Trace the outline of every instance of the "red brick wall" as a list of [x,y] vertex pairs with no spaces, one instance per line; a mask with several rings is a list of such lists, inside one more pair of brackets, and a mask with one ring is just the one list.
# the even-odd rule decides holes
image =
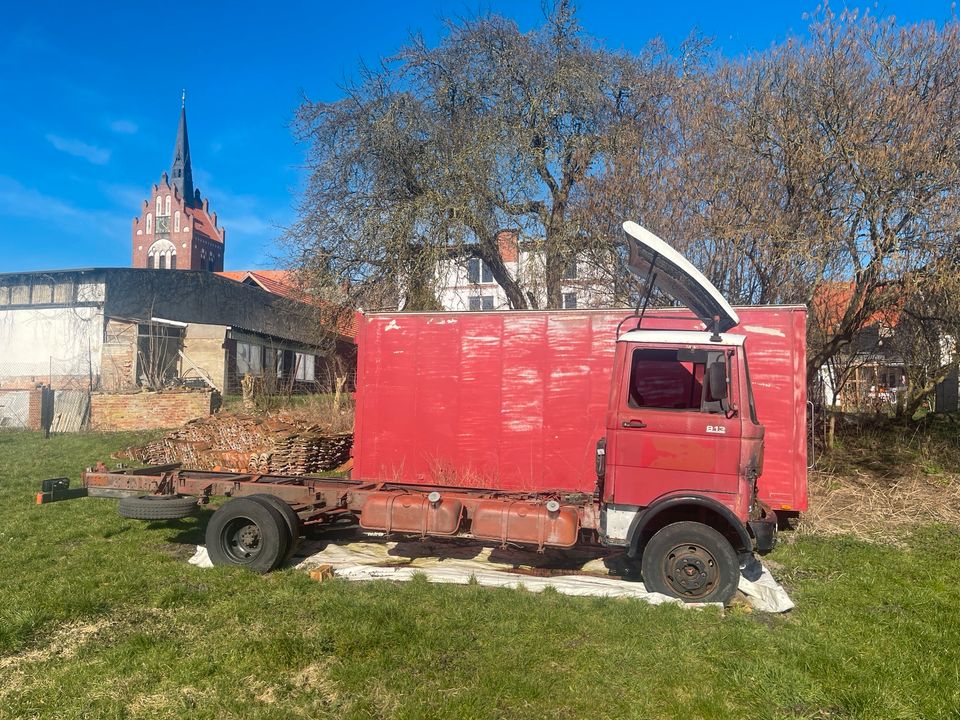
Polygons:
[[41,406],[42,390],[38,387],[34,387],[29,391],[28,406],[28,411],[27,428],[34,430],[41,430]]
[[166,391],[123,394],[94,394],[91,399],[91,430],[120,431],[179,427],[189,420],[210,415],[212,408],[212,391]]
[[[169,233],[165,236],[175,246],[177,269],[207,269],[205,260],[212,256],[215,261],[214,271],[222,271],[225,237],[224,229],[212,225],[215,215],[209,215],[207,200],[203,201],[202,208],[194,208],[190,211],[195,214],[202,212],[207,214],[208,232],[219,233],[217,238],[206,239],[193,231],[197,224],[186,215],[186,203],[164,174],[159,183],[153,186],[145,205],[141,206],[139,216],[134,219],[132,225],[132,268],[147,268],[149,248],[160,237],[156,229],[156,198],[160,196],[162,207],[165,213],[165,198],[170,195],[171,204]],[[175,232],[175,214],[179,210],[181,215],[181,232]],[[147,214],[153,215],[151,232],[147,233]]]

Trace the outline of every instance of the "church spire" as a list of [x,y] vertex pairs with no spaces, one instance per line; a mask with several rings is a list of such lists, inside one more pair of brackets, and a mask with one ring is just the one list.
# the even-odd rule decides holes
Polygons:
[[177,189],[188,206],[194,206],[194,191],[186,122],[185,99],[185,90],[182,96],[182,104],[171,170],[171,182]]

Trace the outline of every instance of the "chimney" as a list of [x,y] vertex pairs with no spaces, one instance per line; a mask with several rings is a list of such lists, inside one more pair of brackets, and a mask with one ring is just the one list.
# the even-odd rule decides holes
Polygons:
[[505,229],[498,232],[496,237],[499,253],[504,263],[517,262],[519,251],[519,230],[513,229]]

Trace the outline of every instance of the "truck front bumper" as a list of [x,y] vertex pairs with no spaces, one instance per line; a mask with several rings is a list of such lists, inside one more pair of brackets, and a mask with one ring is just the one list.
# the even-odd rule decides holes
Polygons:
[[758,517],[748,521],[748,525],[755,542],[755,551],[762,555],[770,552],[775,548],[777,541],[778,518],[775,512],[768,506],[763,503],[758,502]]

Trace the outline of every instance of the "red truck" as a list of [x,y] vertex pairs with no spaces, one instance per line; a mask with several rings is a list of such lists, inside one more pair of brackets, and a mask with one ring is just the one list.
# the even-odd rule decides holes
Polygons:
[[[438,313],[377,313],[360,316],[353,477],[288,477],[193,471],[171,466],[109,472],[103,467],[83,473],[83,494],[122,495],[121,513],[145,519],[179,518],[216,495],[232,498],[213,513],[205,533],[208,552],[215,564],[237,564],[265,573],[284,563],[305,529],[357,522],[366,529],[420,536],[463,536],[494,543],[566,548],[585,543],[622,548],[638,566],[647,588],[694,602],[727,601],[733,598],[741,572],[774,547],[779,513],[796,513],[806,508],[805,307],[732,308],[699,272],[667,244],[638,225],[626,222],[630,270],[686,305],[687,310],[577,311]],[[64,480],[47,481],[38,502],[59,499],[71,493]]]

